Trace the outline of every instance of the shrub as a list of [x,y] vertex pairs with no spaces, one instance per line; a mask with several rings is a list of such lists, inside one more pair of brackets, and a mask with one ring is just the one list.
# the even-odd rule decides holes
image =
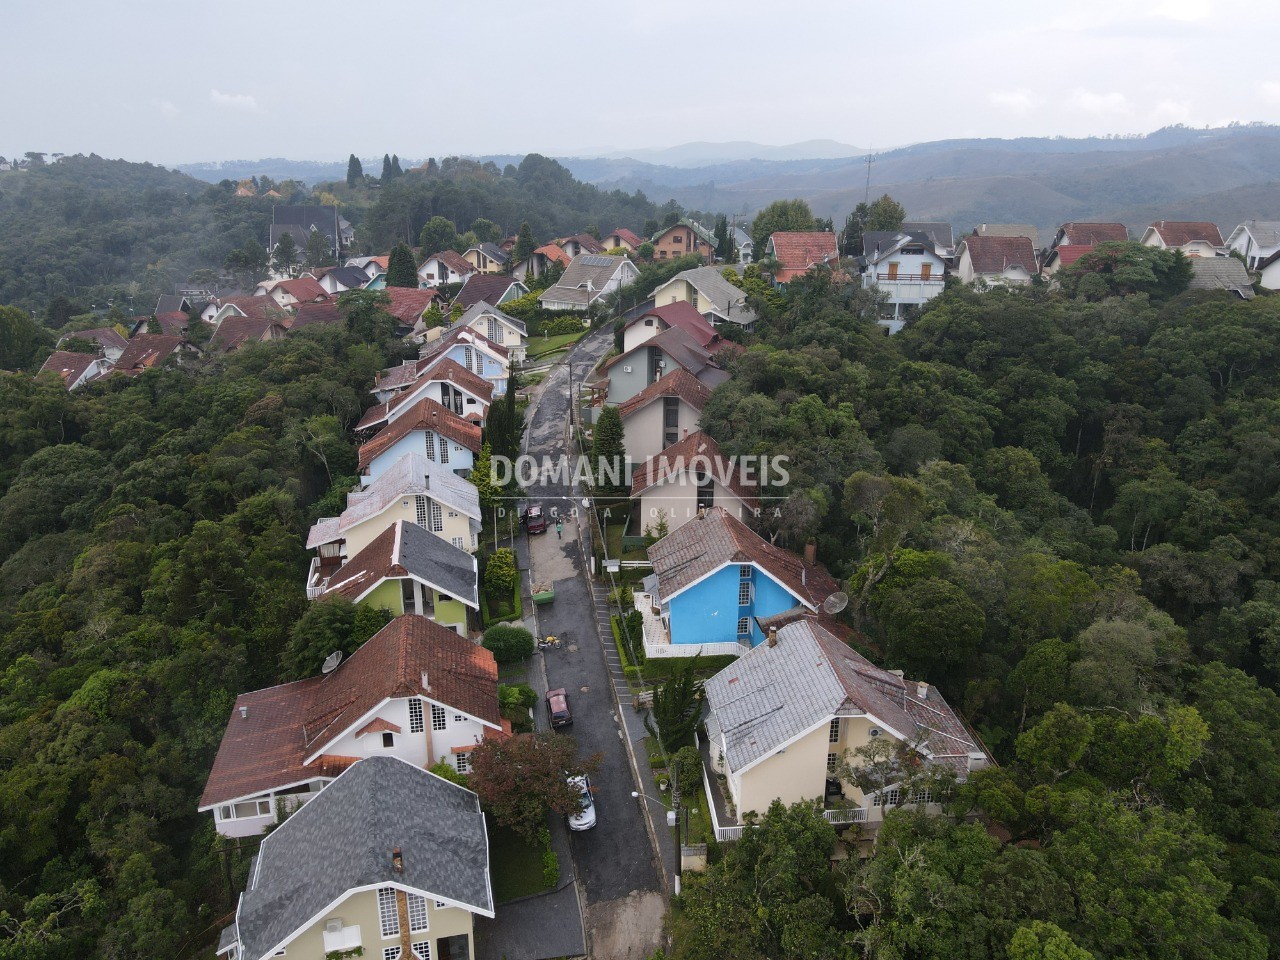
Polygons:
[[[530,685],[522,683],[515,684],[498,684],[498,697],[500,704],[503,708],[528,708],[534,706],[538,700],[538,695]],[[491,628],[490,632],[495,629],[506,629],[504,628]]]
[[651,754],[649,757],[649,764],[652,769],[662,769],[666,764],[665,758],[659,754]]
[[551,839],[549,830],[544,828],[539,831],[539,841],[543,847],[543,861],[544,883],[549,886],[557,885],[559,878],[559,866],[557,857],[551,845]]
[[492,597],[506,597],[511,595],[518,580],[519,574],[515,552],[505,547],[494,552],[488,559],[484,573],[485,583]]
[[643,640],[643,616],[641,612],[633,609],[626,615],[623,625],[623,633],[624,639],[629,641],[630,661],[639,666],[643,666],[646,659]]
[[671,767],[677,781],[681,786],[682,793],[687,796],[696,790],[696,786],[701,783],[702,773],[702,765],[701,756],[696,747],[691,745],[680,748],[673,756],[671,762]]
[[583,328],[583,321],[576,315],[563,315],[543,324],[543,332],[550,336],[568,335],[581,332]]
[[534,650],[534,638],[530,631],[522,627],[499,625],[486,629],[481,645],[492,652],[497,663],[506,663],[526,659],[532,655]]
[[450,782],[464,787],[468,787],[468,777],[464,774],[460,773],[450,764],[444,761],[440,761],[429,768],[430,772]]
[[624,676],[630,681],[640,683],[642,678],[641,669],[635,666],[626,666],[624,669]]
[[634,609],[634,595],[632,591],[626,587],[622,586],[611,592],[609,596],[609,602],[616,605],[622,610],[624,614]]

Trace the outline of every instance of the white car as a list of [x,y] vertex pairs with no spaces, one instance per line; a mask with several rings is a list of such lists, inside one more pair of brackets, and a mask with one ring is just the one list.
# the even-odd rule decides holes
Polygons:
[[571,831],[583,831],[588,830],[596,826],[597,820],[596,812],[588,778],[584,775],[569,777],[568,782],[581,796],[581,806],[578,812],[567,819]]

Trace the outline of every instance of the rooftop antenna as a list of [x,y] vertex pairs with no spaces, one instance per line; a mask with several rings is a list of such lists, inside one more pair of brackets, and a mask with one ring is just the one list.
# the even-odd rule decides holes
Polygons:
[[322,674],[326,675],[332,673],[338,666],[343,656],[342,651],[338,650],[332,653],[327,657],[322,666]]
[[876,155],[870,149],[864,158],[864,162],[866,166],[866,184],[864,194],[864,204],[869,204],[869,188],[871,173],[871,166],[877,159]]
[[830,595],[823,601],[822,606],[823,612],[829,615],[833,615],[838,613],[845,609],[849,601],[848,595],[843,591],[838,591]]

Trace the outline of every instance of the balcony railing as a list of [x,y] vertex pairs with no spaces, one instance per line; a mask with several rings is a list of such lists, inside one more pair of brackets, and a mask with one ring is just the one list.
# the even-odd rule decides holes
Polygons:
[[934,274],[926,275],[922,274],[900,273],[892,275],[888,273],[876,273],[876,282],[915,282],[944,284],[945,279],[942,275]]

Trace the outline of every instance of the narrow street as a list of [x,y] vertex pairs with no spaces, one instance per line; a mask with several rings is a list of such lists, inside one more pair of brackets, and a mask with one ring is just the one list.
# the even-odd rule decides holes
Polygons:
[[[533,580],[554,585],[555,602],[537,609],[541,634],[562,637],[564,644],[543,654],[549,687],[567,689],[575,721],[566,733],[577,741],[582,755],[600,754],[602,763],[593,781],[598,819],[596,828],[570,837],[576,872],[584,887],[589,955],[602,958],[648,958],[661,944],[665,900],[649,834],[631,791],[637,789],[618,714],[610,671],[601,641],[592,591],[583,572],[577,514],[583,507],[570,488],[558,482],[528,491],[530,501],[564,517],[563,537],[558,539],[553,519],[546,533],[530,537],[529,552]],[[551,369],[529,418],[526,439],[527,452],[536,458],[566,455],[566,434],[570,405],[570,375],[574,388],[613,342],[609,325],[581,341],[564,362]],[[613,643],[605,622],[606,641]]]

